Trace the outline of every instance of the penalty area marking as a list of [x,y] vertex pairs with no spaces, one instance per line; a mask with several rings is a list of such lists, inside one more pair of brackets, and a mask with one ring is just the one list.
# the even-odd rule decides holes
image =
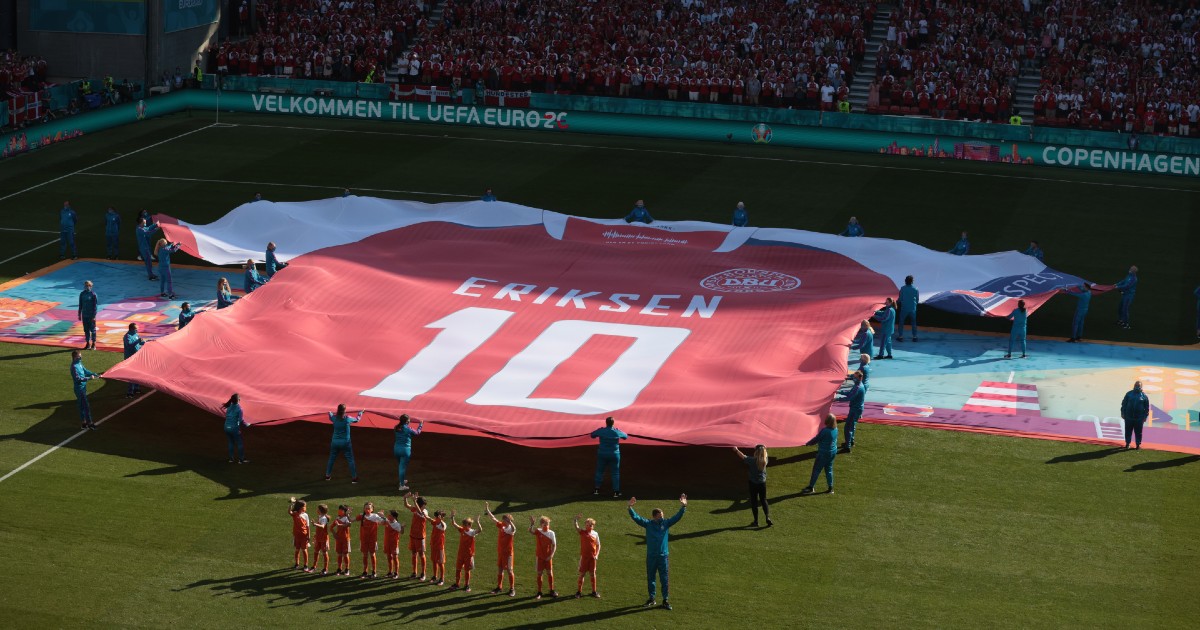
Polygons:
[[1,261],[0,264],[4,264],[28,254],[48,246],[58,243],[60,239],[57,238],[48,242],[13,256]]
[[6,228],[0,227],[0,231],[26,232],[35,233],[58,234],[58,232],[50,230],[25,229],[17,228]]
[[84,173],[90,170],[167,143],[205,130],[214,126],[214,124],[210,124],[137,149],[128,153],[125,153],[90,166],[51,179],[10,194],[0,197],[1,202],[21,194],[31,191],[72,176]]
[[[78,174],[89,176],[171,181],[244,185],[271,187],[304,188],[343,190],[346,186],[260,182],[176,177],[87,172]],[[353,191],[376,192],[462,198],[475,198],[479,195],[473,195],[435,192],[353,187]]]
[[[4,481],[57,450],[73,441],[83,435],[90,431],[87,429],[83,429],[47,450],[0,478],[0,482]],[[118,414],[139,403],[154,394],[156,390],[148,390],[146,394],[126,404],[95,423],[98,426],[104,423]]]
[[379,131],[375,130],[337,129],[263,124],[221,123],[222,127],[241,127],[312,131],[331,133],[349,133],[443,139],[447,138],[472,141],[546,146],[568,148],[579,148],[689,156],[714,158],[747,160],[886,170],[1022,180],[1042,182],[1166,191],[1188,193],[1200,193],[1200,189],[1193,189],[1065,179],[1033,176],[934,169],[903,166],[853,163],[820,160],[712,153],[688,151],[549,142],[528,140],[517,140],[458,135]]

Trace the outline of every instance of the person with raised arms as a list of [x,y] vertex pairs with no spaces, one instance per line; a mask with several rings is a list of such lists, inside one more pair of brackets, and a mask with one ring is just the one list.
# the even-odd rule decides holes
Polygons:
[[629,438],[626,433],[614,428],[615,420],[610,415],[605,422],[605,427],[596,429],[589,436],[599,440],[596,467],[594,475],[594,488],[593,495],[598,496],[605,472],[611,468],[611,478],[614,498],[620,498],[620,441]]
[[143,216],[139,221],[138,225],[135,229],[135,239],[140,257],[144,263],[149,280],[155,280],[159,277],[153,273],[153,258],[151,254],[150,241],[151,236],[160,228],[158,222],[150,223],[147,217]]
[[190,324],[196,315],[205,311],[201,310],[192,310],[189,302],[182,302],[180,313],[178,317],[177,330],[180,330]]
[[[411,554],[411,562],[412,570],[409,579],[417,579],[422,582],[426,580],[427,559],[426,554],[426,526],[429,519],[428,512],[426,508],[427,503],[425,498],[416,493],[409,492],[404,495],[404,505],[412,513],[408,547]],[[417,570],[419,565],[420,571],[419,576]]]
[[768,453],[765,445],[760,444],[756,446],[751,455],[746,455],[738,447],[733,447],[734,453],[747,468],[749,477],[748,481],[750,497],[750,506],[753,518],[751,527],[759,527],[758,513],[760,503],[768,527],[773,526],[773,522],[769,515],[769,506],[766,494],[766,488]]
[[550,598],[558,598],[554,584],[553,561],[557,546],[556,535],[550,528],[551,519],[545,516],[535,519],[531,514],[529,531],[535,538],[536,575],[537,589],[534,599],[539,600],[543,597],[542,587],[544,575],[548,581],[549,590],[547,594]]
[[329,412],[329,417],[333,426],[330,453],[325,474],[326,482],[331,479],[334,464],[338,456],[344,453],[348,464],[353,483],[358,483],[358,478],[351,440],[350,431],[351,424],[359,422],[365,414],[365,410],[360,412],[356,417],[347,416],[345,404],[339,404],[336,412]]
[[450,519],[460,534],[460,538],[456,558],[456,571],[454,583],[450,586],[450,590],[456,590],[460,588],[460,578],[466,578],[461,587],[464,592],[472,591],[470,584],[471,574],[475,567],[474,559],[476,538],[481,532],[478,526],[480,522],[480,517],[462,519],[461,524],[456,521],[456,511],[452,509]]
[[650,520],[641,516],[635,511],[636,497],[631,497],[628,506],[628,512],[632,520],[646,531],[646,564],[648,591],[649,596],[643,607],[656,607],[656,573],[662,587],[663,600],[662,607],[667,610],[673,610],[669,600],[669,529],[684,516],[688,503],[686,494],[681,494],[679,500],[681,507],[675,515],[666,519],[662,510],[656,507],[652,510]]
[[511,514],[504,514],[502,519],[497,519],[490,509],[489,503],[485,501],[485,513],[492,519],[498,530],[497,553],[497,561],[498,571],[496,588],[492,590],[490,594],[498,594],[502,592],[503,580],[507,574],[509,584],[508,597],[516,597],[515,584],[514,559],[514,538],[516,529]]
[[402,414],[399,419],[394,429],[394,440],[393,453],[398,462],[399,491],[403,492],[409,489],[407,477],[407,468],[412,455],[412,437],[422,434],[423,426],[423,420],[419,422],[415,430],[410,427],[410,417],[406,414]]
[[574,520],[574,525],[580,537],[581,549],[578,570],[577,591],[575,595],[577,599],[582,597],[582,587],[585,576],[590,575],[591,597],[600,598],[597,586],[597,563],[601,546],[598,532],[594,529],[596,522],[593,518],[587,518],[582,527],[580,525],[581,514],[576,514]]
[[1011,359],[1014,345],[1019,345],[1022,359],[1027,358],[1027,343],[1026,338],[1028,314],[1024,300],[1019,300],[1017,306],[1014,310],[1008,317],[1012,324],[1007,352],[1004,357],[1006,359]]

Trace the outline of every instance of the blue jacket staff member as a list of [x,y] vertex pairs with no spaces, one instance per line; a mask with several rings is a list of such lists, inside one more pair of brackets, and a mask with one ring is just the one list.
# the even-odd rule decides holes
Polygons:
[[160,277],[160,297],[174,300],[176,296],[173,291],[173,276],[171,266],[171,255],[180,250],[180,243],[170,243],[165,238],[160,240],[155,244],[154,253],[158,260],[158,264]]
[[205,311],[201,310],[192,310],[189,302],[183,302],[181,306],[181,310],[178,317],[177,330],[180,330],[190,324],[196,315]]
[[232,305],[238,298],[233,295],[227,278],[223,277],[219,279],[217,286],[217,310],[226,308]]
[[350,425],[359,422],[365,414],[365,410],[360,412],[357,417],[346,416],[346,408],[344,404],[339,404],[336,412],[329,412],[329,417],[333,427],[330,454],[325,475],[325,481],[331,480],[333,466],[339,454],[345,453],[353,483],[357,483],[358,479],[350,434]]
[[837,420],[836,415],[830,414],[824,419],[824,426],[813,439],[806,443],[806,445],[818,445],[817,455],[815,459],[809,485],[802,489],[801,494],[812,494],[820,472],[824,470],[829,489],[828,494],[834,494],[834,488],[833,463],[838,450],[837,443],[838,439]]
[[1118,317],[1117,324],[1127,330],[1131,328],[1129,320],[1130,316],[1130,308],[1135,296],[1138,282],[1138,268],[1135,266],[1131,266],[1126,277],[1115,285],[1115,288],[1121,292],[1121,298],[1118,309]]
[[[130,323],[127,332],[123,337],[123,342],[124,358],[129,359],[144,346],[145,341],[140,338],[136,323]],[[134,398],[140,394],[140,386],[134,382],[128,383],[126,398]]]
[[1019,344],[1021,352],[1021,358],[1027,358],[1027,345],[1026,338],[1028,314],[1024,300],[1019,300],[1016,308],[1008,317],[1012,324],[1007,352],[1004,357],[1006,359],[1011,359],[1014,346]]
[[140,257],[144,263],[149,280],[154,280],[159,278],[153,273],[151,249],[150,248],[150,238],[159,228],[158,223],[149,223],[145,217],[139,219],[139,224],[135,231],[135,238]]
[[1092,296],[1091,287],[1091,283],[1085,282],[1077,287],[1065,290],[1065,292],[1076,297],[1078,301],[1072,324],[1072,336],[1066,341],[1071,342],[1077,342],[1081,341],[1085,321]]
[[1125,448],[1128,449],[1132,438],[1136,439],[1136,448],[1140,449],[1142,441],[1143,429],[1144,424],[1149,416],[1150,403],[1142,388],[1142,381],[1135,381],[1132,390],[1126,393],[1121,404],[1121,414],[1125,427]]
[[487,188],[484,193],[481,197],[481,201],[486,202],[497,202],[497,196],[493,192],[492,188]]
[[665,520],[663,511],[657,507],[652,510],[650,519],[643,518],[635,512],[636,497],[631,497],[628,510],[630,516],[635,523],[646,530],[647,576],[649,596],[644,606],[651,607],[656,606],[656,592],[655,573],[661,582],[663,597],[663,608],[670,611],[672,608],[669,602],[669,551],[668,547],[669,529],[683,517],[687,506],[687,494],[681,494],[679,499],[681,506],[677,514]]
[[862,416],[865,404],[865,396],[867,389],[863,382],[863,374],[860,370],[852,375],[853,383],[852,387],[838,398],[837,402],[849,402],[849,410],[845,420],[845,438],[844,451],[850,453],[855,443],[855,436],[856,424]]
[[853,237],[861,237],[865,235],[865,230],[859,223],[856,217],[851,216],[847,228],[839,234],[840,236]]
[[648,211],[645,206],[644,200],[639,199],[635,204],[635,206],[629,214],[625,216],[624,220],[628,223],[639,222],[650,224],[654,222],[654,220]]
[[594,477],[594,488],[593,495],[598,496],[605,472],[611,468],[611,478],[614,498],[620,497],[620,458],[619,441],[629,438],[626,433],[614,428],[614,418],[610,416],[605,420],[605,427],[596,429],[589,436],[599,440],[596,467]]
[[767,527],[773,526],[773,522],[769,515],[769,508],[766,489],[768,454],[765,445],[759,444],[755,448],[752,454],[747,456],[738,447],[733,447],[733,451],[748,469],[748,484],[750,496],[750,505],[753,517],[751,527],[759,527],[758,511],[761,504]]
[[224,431],[227,437],[228,447],[228,463],[235,463],[235,450],[238,464],[250,463],[244,453],[244,444],[242,436],[242,429],[249,426],[244,420],[239,395],[235,392],[228,401],[222,406],[225,411]]
[[968,254],[970,245],[969,246],[968,234],[966,231],[962,231],[960,239],[950,251],[946,252],[953,255],[963,256]]
[[72,361],[70,369],[75,394],[80,415],[82,428],[96,430],[96,426],[93,421],[89,403],[87,399],[87,382],[101,377],[97,374],[92,372],[82,365],[81,351],[77,349],[72,351]]
[[108,259],[116,260],[118,256],[119,236],[121,220],[120,216],[114,208],[110,207],[106,210],[105,219],[106,254]]
[[275,255],[276,245],[274,242],[268,242],[265,256],[265,275],[267,279],[271,278],[280,270],[287,267],[288,263],[280,262]]
[[77,215],[70,205],[69,201],[65,201],[63,206],[60,210],[60,251],[59,260],[64,259],[67,246],[71,248],[73,260],[78,258],[75,240],[75,231],[77,220]]
[[411,446],[413,437],[421,434],[424,422],[420,420],[415,430],[410,427],[410,417],[405,414],[400,416],[397,424],[394,429],[394,446],[393,451],[398,463],[399,486],[398,490],[402,492],[409,489],[406,473],[412,453]]
[[1029,247],[1020,253],[1036,258],[1040,262],[1042,262],[1044,257],[1044,253],[1037,241],[1030,241]]
[[864,320],[860,326],[859,332],[850,348],[852,350],[858,350],[864,352],[871,352],[874,347],[874,331],[868,320]]
[[98,309],[98,298],[93,289],[93,284],[90,280],[84,282],[84,289],[80,294],[77,314],[82,324],[85,337],[85,343],[83,349],[95,349],[96,337],[96,320]]
[[895,313],[895,304],[892,298],[887,298],[885,302],[885,306],[874,314],[873,318],[881,323],[879,351],[875,359],[892,359],[892,340],[894,332],[896,316]]
[[267,279],[262,277],[257,271],[255,263],[252,259],[248,259],[244,266],[244,292],[247,296],[253,291],[266,283]]
[[898,320],[897,341],[904,342],[903,329],[905,322],[909,323],[913,342],[919,341],[917,323],[917,308],[919,300],[919,290],[913,285],[914,277],[910,275],[905,277],[905,285],[900,288],[898,298],[899,315]]
[[733,214],[732,225],[736,227],[745,227],[748,223],[748,212],[746,211],[744,203],[739,201],[734,209]]

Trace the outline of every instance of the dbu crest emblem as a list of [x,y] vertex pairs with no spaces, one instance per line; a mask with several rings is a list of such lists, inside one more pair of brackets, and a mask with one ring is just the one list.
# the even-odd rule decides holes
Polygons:
[[794,290],[800,286],[801,281],[793,276],[777,272],[744,268],[726,270],[712,275],[702,280],[700,284],[703,288],[714,291],[728,293],[778,292]]

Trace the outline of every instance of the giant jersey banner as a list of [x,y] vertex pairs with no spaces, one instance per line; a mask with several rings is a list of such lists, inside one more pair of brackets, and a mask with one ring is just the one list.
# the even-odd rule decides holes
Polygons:
[[506,203],[475,202],[427,204],[352,196],[309,203],[248,203],[210,225],[167,224],[163,230],[189,253],[219,265],[260,259],[269,240],[289,266],[263,286],[226,309],[207,313],[179,332],[149,345],[105,376],[149,385],[214,413],[236,391],[251,424],[301,419],[321,421],[339,403],[368,412],[365,424],[389,428],[401,412],[428,420],[428,430],[489,436],[527,445],[576,446],[610,414],[641,443],[719,445],[763,443],[771,446],[800,445],[814,434],[846,372],[847,349],[861,321],[872,315],[909,272],[919,277],[924,301],[953,310],[989,315],[1006,313],[1020,296],[1037,305],[1061,288],[1080,282],[1015,252],[957,258],[901,241],[844,237],[785,229],[737,228],[699,222],[666,222],[647,225],[582,218]]

